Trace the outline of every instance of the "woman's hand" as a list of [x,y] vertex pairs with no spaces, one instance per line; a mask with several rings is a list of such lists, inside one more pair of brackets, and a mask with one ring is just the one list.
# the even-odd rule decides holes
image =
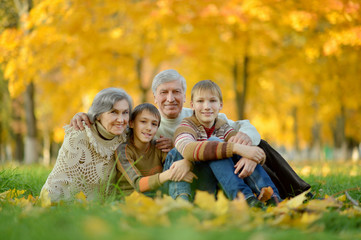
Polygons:
[[156,147],[163,152],[169,152],[173,147],[173,143],[172,139],[168,138],[165,137],[161,135],[156,141]]
[[75,114],[73,118],[71,119],[70,126],[74,128],[76,130],[84,130],[83,121],[84,121],[90,128],[92,123],[90,122],[89,118],[86,113],[80,112],[76,114]]
[[242,157],[235,165],[234,167],[236,168],[234,172],[236,174],[238,174],[238,177],[243,179],[244,178],[250,176],[253,172],[257,164],[255,161],[248,159],[244,157]]

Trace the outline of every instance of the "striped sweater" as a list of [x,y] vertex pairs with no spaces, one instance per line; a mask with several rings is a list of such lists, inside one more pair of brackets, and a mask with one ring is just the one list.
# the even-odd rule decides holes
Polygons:
[[233,147],[234,143],[229,143],[227,142],[229,138],[236,135],[236,132],[225,120],[218,118],[215,119],[215,129],[211,136],[216,137],[225,141],[226,142],[211,141],[207,141],[208,137],[204,127],[197,119],[194,115],[184,119],[177,128],[175,132],[174,139],[175,146],[177,150],[181,153],[184,158],[191,161],[205,161],[222,159],[234,156],[233,155]]
[[124,143],[119,145],[116,151],[117,169],[120,175],[118,176],[119,180],[119,186],[123,193],[129,194],[135,190],[139,192],[145,192],[157,189],[161,185],[159,181],[159,175],[163,169],[163,164],[165,160],[167,153],[165,153],[155,147],[155,141],[152,141],[149,147],[145,153],[141,153],[134,145],[131,141]]

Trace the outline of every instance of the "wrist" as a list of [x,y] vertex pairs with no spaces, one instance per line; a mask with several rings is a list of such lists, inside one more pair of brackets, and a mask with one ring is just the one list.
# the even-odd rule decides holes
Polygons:
[[168,181],[169,180],[170,180],[169,170],[167,170],[159,174],[159,182],[162,184]]

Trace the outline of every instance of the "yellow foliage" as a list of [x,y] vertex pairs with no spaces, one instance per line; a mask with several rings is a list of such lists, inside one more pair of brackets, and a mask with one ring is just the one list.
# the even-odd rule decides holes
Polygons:
[[41,193],[40,194],[40,201],[41,207],[45,208],[46,207],[50,207],[51,205],[51,199],[49,195],[49,193],[46,189],[42,189]]
[[85,194],[81,191],[79,193],[75,195],[75,197],[78,201],[83,202],[87,202],[87,199]]

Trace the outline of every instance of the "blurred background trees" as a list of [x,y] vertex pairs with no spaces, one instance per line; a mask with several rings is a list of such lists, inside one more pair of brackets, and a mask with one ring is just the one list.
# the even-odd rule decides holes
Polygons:
[[231,119],[249,119],[265,140],[285,150],[289,159],[349,159],[353,150],[357,159],[361,137],[361,103],[359,95],[361,88],[361,0],[280,1],[276,0],[203,0],[188,2],[173,0],[148,0],[126,1],[98,0],[0,0],[0,7],[0,133],[0,154],[2,161],[13,159],[27,163],[39,161],[49,164],[63,138],[63,127],[76,112],[87,110],[95,94],[103,88],[112,86],[125,88],[137,104],[145,101],[154,102],[150,88],[152,79],[159,71],[169,68],[177,69],[188,81],[187,97],[192,86],[199,80],[212,79],[221,86],[224,96],[224,111]]

